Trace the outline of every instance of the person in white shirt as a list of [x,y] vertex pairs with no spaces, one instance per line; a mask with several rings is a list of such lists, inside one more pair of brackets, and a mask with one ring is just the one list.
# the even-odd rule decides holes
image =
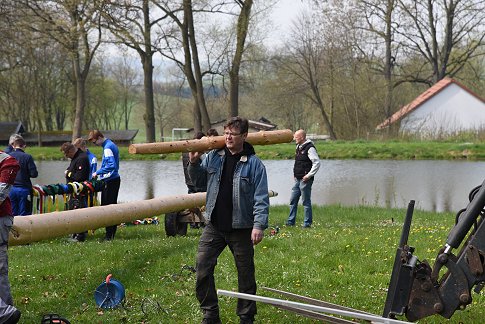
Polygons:
[[296,221],[297,209],[300,197],[302,198],[302,202],[304,209],[304,219],[303,228],[311,227],[313,220],[312,213],[311,194],[311,190],[315,175],[320,167],[320,161],[315,147],[312,141],[306,138],[306,132],[301,129],[294,132],[294,139],[296,143],[295,162],[293,170],[294,176],[294,185],[292,188],[290,199],[290,209],[289,216],[286,223],[287,226],[294,226]]

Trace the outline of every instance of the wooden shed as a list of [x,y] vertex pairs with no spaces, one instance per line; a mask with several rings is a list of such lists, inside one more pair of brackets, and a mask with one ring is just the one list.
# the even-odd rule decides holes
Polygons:
[[9,139],[12,134],[21,134],[21,135],[25,133],[25,129],[22,123],[20,122],[0,122],[0,145],[7,147]]
[[[38,133],[27,133],[23,134],[23,136],[28,145],[38,145],[40,140],[43,146],[61,146],[65,142],[70,142],[72,138],[72,132],[62,131],[64,132],[43,132],[39,135]],[[114,143],[120,146],[128,146],[132,143],[134,138],[138,132],[138,130],[100,130],[106,138],[110,138]],[[89,133],[85,132],[82,137],[86,139]]]

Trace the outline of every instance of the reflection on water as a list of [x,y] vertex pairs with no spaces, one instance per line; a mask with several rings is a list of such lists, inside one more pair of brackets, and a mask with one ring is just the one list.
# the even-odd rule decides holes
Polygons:
[[[312,202],[319,205],[338,204],[347,206],[365,205],[406,208],[409,200],[415,200],[417,209],[436,211],[457,211],[465,207],[468,202],[468,194],[473,187],[480,185],[485,177],[485,162],[447,161],[392,161],[354,160],[321,160],[322,164],[313,185]],[[160,196],[187,194],[181,161],[164,161],[122,161],[120,166],[121,182],[119,201],[129,201],[147,199]],[[269,188],[277,192],[278,196],[270,199],[272,204],[288,204],[291,189],[293,181],[292,174],[293,160],[268,160],[263,162],[266,166],[269,179]],[[33,179],[33,183],[46,184],[64,182],[63,172],[69,163],[65,161],[38,161],[37,165],[39,170],[39,178]]]

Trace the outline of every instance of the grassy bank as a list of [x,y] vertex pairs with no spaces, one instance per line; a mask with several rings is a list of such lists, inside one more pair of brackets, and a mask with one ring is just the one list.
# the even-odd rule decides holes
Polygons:
[[[201,317],[194,291],[195,277],[187,266],[193,266],[200,230],[190,229],[185,237],[166,237],[162,225],[139,225],[120,228],[115,241],[99,243],[105,229],[98,230],[83,243],[70,243],[64,238],[22,246],[15,246],[10,248],[10,276],[15,302],[22,312],[22,323],[38,323],[43,313],[57,313],[66,317],[73,323],[198,323]],[[382,313],[395,252],[400,236],[405,211],[368,207],[349,207],[327,206],[314,208],[314,228],[304,230],[298,226],[288,228],[283,226],[288,211],[286,206],[271,207],[270,226],[280,228],[279,233],[271,237],[266,230],[266,237],[256,248],[257,285],[274,288],[378,314]],[[416,211],[408,243],[416,247],[416,254],[421,259],[433,260],[453,223],[454,214]],[[110,272],[126,288],[126,301],[123,308],[111,310],[99,310],[92,295]],[[316,322],[258,302],[258,323],[312,323]],[[216,272],[217,288],[228,290],[238,289],[231,252],[225,251],[219,260]],[[456,312],[450,323],[480,323],[485,316],[484,296],[473,294],[473,304],[463,311]],[[220,300],[222,323],[238,323],[235,313],[235,299],[223,297]],[[436,316],[422,321],[422,323],[446,323],[446,319]],[[257,294],[277,298],[281,297],[260,289]],[[300,213],[298,221],[303,221]]]
[[[485,143],[445,142],[430,142],[418,141],[414,142],[404,141],[386,141],[382,142],[372,141],[346,141],[322,142],[318,141],[316,145],[319,154],[322,159],[394,159],[399,160],[422,159],[428,159],[451,160],[456,159],[485,160]],[[292,159],[294,156],[294,151],[295,147],[293,143],[254,147],[257,153],[262,159]],[[33,155],[35,160],[58,160],[64,158],[58,147],[28,147],[27,152]],[[180,153],[166,154],[157,154],[139,155],[128,154],[128,147],[120,147],[120,156],[121,160],[156,160],[160,159],[175,160],[180,159]],[[98,157],[101,157],[101,148],[97,147],[89,147]]]

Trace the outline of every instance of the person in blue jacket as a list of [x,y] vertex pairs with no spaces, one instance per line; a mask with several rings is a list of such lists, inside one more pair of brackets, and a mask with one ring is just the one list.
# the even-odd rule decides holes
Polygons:
[[31,178],[36,178],[38,175],[38,171],[33,158],[29,153],[25,153],[26,143],[22,137],[16,138],[13,143],[13,151],[9,154],[16,159],[20,165],[20,169],[16,177],[13,187],[10,192],[10,199],[12,204],[13,214],[15,216],[19,215],[23,216],[32,214],[32,185]]
[[[101,205],[117,204],[118,195],[121,181],[120,176],[118,172],[119,168],[119,151],[117,146],[109,139],[104,137],[104,135],[98,130],[94,130],[89,133],[88,140],[92,143],[103,148],[102,160],[100,169],[92,173],[92,178],[95,179],[103,180],[105,184],[101,193]],[[105,240],[108,241],[114,239],[118,225],[106,226],[106,231]]]
[[[256,287],[254,257],[254,246],[262,241],[264,235],[264,231],[268,226],[269,203],[268,186],[266,170],[262,162],[255,154],[253,146],[245,141],[248,134],[248,120],[240,117],[231,117],[224,126],[225,147],[208,152],[200,164],[199,159],[204,152],[190,152],[188,171],[191,179],[195,179],[198,175],[207,176],[206,213],[208,221],[200,238],[198,248],[196,266],[196,295],[203,313],[202,323],[220,323],[218,299],[215,287],[214,272],[218,257],[228,245],[234,257],[238,276],[238,288],[240,293],[256,294]],[[237,305],[237,314],[240,318],[240,323],[247,324],[253,323],[256,312],[256,302],[247,300],[239,299]]]

